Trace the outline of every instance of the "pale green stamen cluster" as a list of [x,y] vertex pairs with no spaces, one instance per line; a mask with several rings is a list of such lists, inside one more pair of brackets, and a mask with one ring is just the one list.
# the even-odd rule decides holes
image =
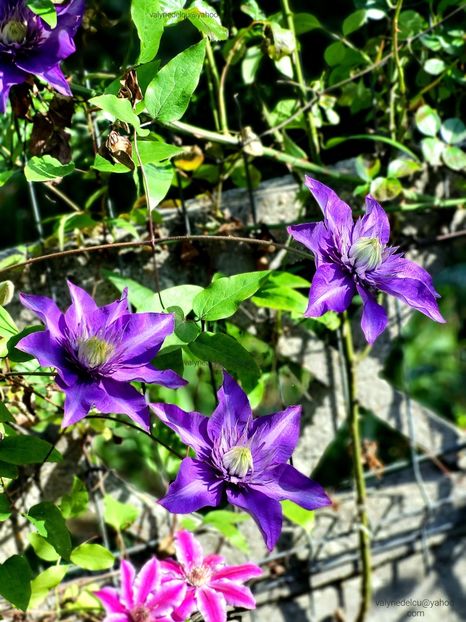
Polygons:
[[79,340],[78,347],[77,356],[80,362],[89,368],[93,369],[101,366],[107,361],[114,351],[114,346],[101,338],[94,336],[87,339]]
[[378,238],[362,237],[351,246],[349,254],[350,259],[352,259],[355,267],[367,270],[372,270],[378,267],[382,261],[382,245]]
[[222,459],[224,467],[226,468],[229,474],[238,477],[245,477],[249,471],[253,469],[253,460],[251,451],[249,447],[241,446],[234,446],[224,454]]
[[16,20],[11,20],[4,25],[0,32],[0,38],[3,42],[7,43],[21,43],[25,38],[27,34],[27,24]]

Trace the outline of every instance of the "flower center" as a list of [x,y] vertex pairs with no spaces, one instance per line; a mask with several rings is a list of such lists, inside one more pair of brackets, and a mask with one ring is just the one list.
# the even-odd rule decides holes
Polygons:
[[353,262],[354,267],[363,269],[366,271],[373,270],[381,264],[382,260],[382,245],[378,238],[360,237],[351,247],[349,253],[349,257]]
[[186,579],[191,585],[195,587],[199,587],[207,583],[210,579],[212,574],[211,570],[208,566],[202,565],[201,566],[195,567],[188,573],[186,575]]
[[248,471],[253,469],[253,460],[251,451],[249,447],[239,446],[234,446],[224,454],[222,459],[223,465],[227,470],[229,474],[238,477],[244,477],[247,475]]
[[20,43],[24,41],[26,37],[28,28],[26,22],[15,20],[11,20],[6,23],[3,27],[0,32],[0,38],[3,42],[8,44],[15,43]]
[[150,610],[144,606],[138,606],[130,612],[130,616],[131,622],[147,622],[150,620],[151,614]]
[[79,361],[88,368],[93,369],[101,366],[106,362],[114,351],[114,346],[101,338],[94,336],[87,339],[81,340],[78,343],[78,347],[77,356]]

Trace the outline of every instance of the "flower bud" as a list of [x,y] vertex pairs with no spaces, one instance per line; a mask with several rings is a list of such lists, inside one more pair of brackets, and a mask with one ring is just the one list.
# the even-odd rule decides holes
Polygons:
[[354,268],[360,268],[366,271],[372,270],[379,266],[382,261],[382,245],[378,238],[360,237],[351,247],[349,253],[349,257],[353,262]]

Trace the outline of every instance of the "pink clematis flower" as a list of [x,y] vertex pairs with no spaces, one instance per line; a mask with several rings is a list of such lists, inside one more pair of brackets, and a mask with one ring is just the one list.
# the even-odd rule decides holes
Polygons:
[[249,588],[243,585],[245,581],[263,574],[261,568],[251,563],[233,566],[227,565],[225,559],[218,555],[209,555],[204,557],[201,545],[189,531],[178,531],[175,537],[175,545],[178,562],[167,560],[161,562],[162,568],[167,584],[186,586],[186,593],[182,603],[172,614],[174,622],[181,622],[187,619],[194,611],[199,611],[206,622],[226,622],[227,618],[226,609],[227,605],[237,606],[249,609],[254,609],[256,605],[254,597]]
[[187,586],[179,581],[165,580],[162,586],[162,574],[160,563],[155,557],[145,564],[137,575],[134,567],[130,562],[122,561],[120,569],[121,575],[121,592],[114,588],[108,587],[94,593],[104,606],[107,614],[103,622],[173,622],[172,613],[185,600]]

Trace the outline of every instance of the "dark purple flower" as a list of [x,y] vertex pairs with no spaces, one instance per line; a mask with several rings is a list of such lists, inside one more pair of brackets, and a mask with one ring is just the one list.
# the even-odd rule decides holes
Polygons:
[[51,299],[41,296],[20,294],[21,302],[35,313],[46,325],[45,331],[31,333],[18,342],[17,348],[36,357],[42,366],[56,368],[58,372],[56,381],[66,394],[63,427],[75,423],[85,417],[93,406],[105,413],[124,413],[145,428],[149,429],[150,413],[144,397],[131,385],[131,381],[155,383],[175,389],[187,383],[172,370],[158,371],[150,363],[159,350],[164,339],[174,331],[174,316],[170,314],[148,313],[129,313],[126,289],[120,300],[99,308],[91,296],[82,289],[68,282],[72,304],[63,314]]
[[184,622],[196,611],[200,612],[206,622],[226,622],[227,618],[226,605],[250,609],[254,609],[256,605],[255,599],[249,588],[243,585],[244,582],[264,574],[259,566],[249,562],[244,564],[231,566],[227,565],[224,557],[214,554],[204,556],[200,544],[191,533],[183,530],[176,533],[175,540],[175,546],[177,557],[177,562],[170,559],[161,562],[162,571],[170,585],[184,586],[186,590],[183,600],[177,609],[173,613],[173,619],[177,622]]
[[397,247],[388,246],[390,227],[387,216],[380,204],[370,194],[366,198],[366,214],[354,222],[351,209],[332,189],[306,176],[306,183],[323,212],[325,221],[317,223],[309,223],[288,227],[288,232],[299,242],[311,250],[314,254],[317,269],[313,280],[305,317],[318,317],[329,311],[342,312],[347,309],[357,292],[363,300],[362,329],[367,341],[372,344],[387,326],[387,315],[385,309],[377,303],[375,293],[380,291],[393,295],[437,322],[445,322],[438,308],[436,300],[440,295],[435,291],[430,275],[422,268],[397,252]]
[[141,569],[137,575],[134,567],[130,562],[122,560],[120,569],[121,579],[121,591],[111,587],[104,588],[94,593],[104,606],[107,614],[103,622],[173,622],[172,613],[174,609],[180,606],[186,594],[186,586],[178,581],[162,581],[162,571],[159,560],[152,558]]
[[328,505],[330,501],[321,486],[298,471],[287,463],[298,442],[300,425],[301,406],[292,406],[281,412],[254,419],[247,396],[236,382],[224,371],[224,382],[218,393],[218,405],[210,418],[196,412],[187,413],[174,405],[164,404],[152,404],[153,409],[160,419],[179,434],[183,442],[192,447],[198,455],[196,459],[188,457],[183,460],[177,477],[160,503],[172,513],[189,513],[206,506],[219,506],[225,495],[228,501],[250,513],[257,524],[269,549],[273,548],[280,534],[282,525],[282,510],[279,501],[288,499],[309,510]]
[[62,94],[70,96],[71,90],[60,67],[60,62],[76,51],[73,39],[80,24],[84,10],[84,0],[72,0],[56,6],[57,16],[57,25],[53,29],[27,7],[25,0],[0,0],[0,112],[4,112],[10,88],[14,85],[21,83],[34,76],[41,78]]

